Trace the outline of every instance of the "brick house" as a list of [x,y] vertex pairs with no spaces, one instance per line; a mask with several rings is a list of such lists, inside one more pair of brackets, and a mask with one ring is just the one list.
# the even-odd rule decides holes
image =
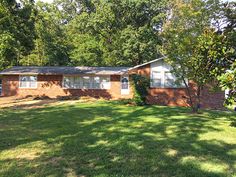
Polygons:
[[[2,96],[16,96],[20,97],[33,96],[46,96],[54,98],[61,96],[89,96],[97,98],[101,97],[109,99],[120,99],[133,98],[133,93],[130,84],[130,75],[136,73],[150,78],[151,84],[150,82],[149,94],[147,97],[148,103],[153,104],[176,106],[189,106],[188,104],[186,90],[183,83],[176,84],[176,78],[171,72],[171,67],[165,62],[163,58],[160,58],[144,64],[132,67],[14,67],[1,71],[0,75],[2,78]],[[219,108],[223,106],[224,96],[224,92],[211,92],[208,86],[206,86],[203,91],[201,96],[202,104],[201,102],[202,107],[211,108]],[[187,81],[193,92],[196,90],[193,82]]]

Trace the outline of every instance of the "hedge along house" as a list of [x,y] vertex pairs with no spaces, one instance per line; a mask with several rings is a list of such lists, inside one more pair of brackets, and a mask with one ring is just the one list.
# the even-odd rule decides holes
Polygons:
[[[2,96],[17,96],[21,97],[32,96],[47,96],[53,98],[63,96],[88,96],[98,98],[102,97],[109,99],[114,99],[133,98],[133,93],[130,81],[130,74],[139,74],[151,79],[150,80],[150,87],[148,93],[147,100],[149,104],[153,104],[177,106],[189,106],[187,97],[187,91],[183,83],[176,84],[176,77],[171,72],[171,68],[166,62],[165,64],[163,57],[134,67],[13,67],[0,72],[2,79]],[[223,106],[224,96],[224,92],[211,92],[207,85],[203,90],[201,97],[202,103],[201,102],[202,107],[211,108],[219,108]],[[195,86],[193,82],[189,81],[188,82],[192,92],[195,92]]]

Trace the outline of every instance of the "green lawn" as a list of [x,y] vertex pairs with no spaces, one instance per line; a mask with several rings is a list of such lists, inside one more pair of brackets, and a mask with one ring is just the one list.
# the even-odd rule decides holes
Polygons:
[[236,177],[236,128],[232,122],[236,121],[236,114],[228,112],[220,112],[206,111],[198,115],[189,114],[189,110],[184,108],[149,106],[143,107],[138,107],[122,105],[116,102],[100,102],[86,103],[66,104],[28,110],[21,110],[5,109],[0,111],[0,176],[12,177],[17,176],[101,176],[158,176],[162,177],[171,176],[207,177],[212,176],[232,176]]

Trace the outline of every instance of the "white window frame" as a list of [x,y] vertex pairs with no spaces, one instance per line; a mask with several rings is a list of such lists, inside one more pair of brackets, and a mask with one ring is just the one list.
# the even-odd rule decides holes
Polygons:
[[[19,88],[24,89],[36,89],[38,86],[38,79],[37,75],[19,75]],[[36,82],[35,87],[30,87],[30,82],[33,82],[31,81],[25,81],[27,82],[27,86],[26,87],[22,87],[21,84],[22,81],[21,80],[22,77],[33,77],[31,76],[36,77],[36,81],[34,82]]]
[[[150,87],[153,88],[174,88],[172,89],[179,88],[185,88],[185,85],[184,84],[179,86],[175,84],[175,86],[166,86],[165,83],[166,78],[165,73],[171,73],[173,75],[174,81],[175,83],[176,79],[176,76],[175,78],[174,74],[169,71],[157,71],[153,70],[155,71],[151,71],[151,80]],[[153,83],[153,73],[156,72],[160,72],[161,74],[161,86],[154,86]],[[186,81],[188,82],[187,79]]]
[[[76,89],[93,90],[109,90],[111,87],[111,82],[110,75],[96,75],[92,76],[88,75],[78,75],[80,76],[63,75],[62,80],[62,88],[65,89]],[[70,77],[74,78],[79,77],[80,79],[80,86],[77,88],[71,87],[69,88],[65,87],[65,77]],[[87,88],[84,87],[83,80],[84,77],[89,77],[89,87]],[[95,77],[99,77],[100,86],[99,88],[95,88],[94,85],[94,78],[97,78]],[[107,87],[105,88],[102,87],[102,78],[105,78],[109,80],[108,84],[107,82]]]

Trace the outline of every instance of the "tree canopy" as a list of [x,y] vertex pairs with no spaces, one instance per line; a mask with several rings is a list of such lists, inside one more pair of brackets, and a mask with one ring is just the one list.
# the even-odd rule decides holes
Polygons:
[[90,1],[84,0],[55,0],[52,4],[25,0],[18,2],[14,0],[8,1],[2,0],[0,6],[0,29],[1,33],[0,37],[1,45],[0,47],[1,69],[15,65],[36,65],[40,66],[49,65],[75,65],[104,66],[129,66],[139,64],[154,59],[161,55],[157,48],[161,43],[159,32],[166,17],[167,7],[167,0],[136,0],[138,1],[120,0],[115,1],[109,0],[94,0]]
[[[189,100],[194,112],[197,111],[200,105],[200,99],[201,91],[206,84],[211,83],[217,84],[217,77],[228,70],[235,59],[235,49],[231,40],[230,33],[218,26],[220,20],[222,20],[224,16],[224,11],[223,4],[216,0],[209,0],[205,1],[199,0],[192,1],[176,0],[171,5],[171,13],[168,20],[165,23],[162,35],[163,37],[163,45],[161,46],[163,53],[167,56],[167,60],[171,65],[176,76],[184,81],[188,92]],[[189,89],[189,85],[185,82],[185,78],[192,81],[196,84],[196,92],[192,93]]]

